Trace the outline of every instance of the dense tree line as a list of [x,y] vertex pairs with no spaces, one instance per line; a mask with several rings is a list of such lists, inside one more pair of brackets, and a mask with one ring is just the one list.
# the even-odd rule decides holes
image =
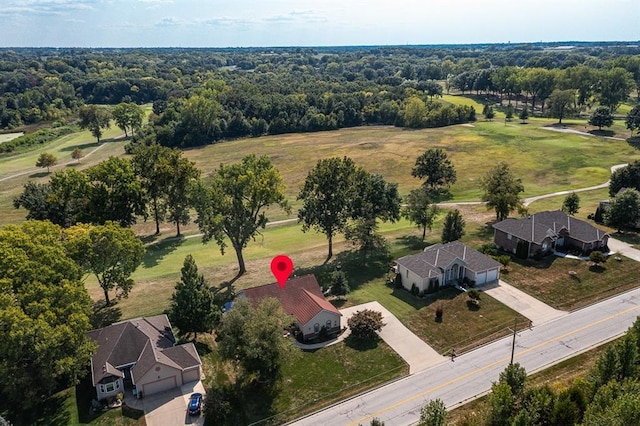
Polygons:
[[510,99],[527,98],[533,110],[545,111],[547,99],[555,89],[575,91],[575,106],[582,108],[595,102],[613,108],[640,86],[640,49],[608,43],[583,43],[566,50],[540,44],[522,45],[432,46],[349,48],[203,49],[21,49],[0,51],[0,128],[13,128],[42,121],[60,122],[75,114],[83,104],[155,103],[149,130],[164,146],[190,146],[243,136],[332,129],[370,124],[392,124],[416,127],[448,125],[474,119],[470,110],[457,109],[437,99],[443,93],[442,80],[446,89],[491,93]]

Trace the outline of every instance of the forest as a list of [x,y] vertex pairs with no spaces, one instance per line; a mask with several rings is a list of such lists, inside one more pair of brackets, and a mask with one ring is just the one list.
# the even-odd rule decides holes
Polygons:
[[[613,111],[640,87],[640,47],[621,43],[576,43],[568,47],[551,44],[317,48],[173,49],[0,49],[0,129],[36,129],[44,126],[58,128],[75,123],[80,109],[85,104],[114,105],[123,103],[154,104],[150,124],[139,137],[152,138],[162,145],[173,147],[197,146],[231,138],[298,132],[308,132],[378,124],[417,128],[446,126],[476,120],[473,107],[449,104],[441,99],[443,92],[480,94],[487,100],[515,102],[515,109],[528,107],[532,114],[552,115],[558,110],[549,106],[566,91],[573,93],[565,113],[575,114],[596,104],[607,106]],[[4,145],[3,150],[9,153],[26,141],[19,139]],[[38,137],[25,144],[42,143],[44,138]]]

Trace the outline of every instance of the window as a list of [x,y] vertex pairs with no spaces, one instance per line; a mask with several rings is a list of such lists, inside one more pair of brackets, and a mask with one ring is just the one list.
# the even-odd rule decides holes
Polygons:
[[317,333],[320,331],[320,327],[319,323],[315,323],[314,326],[314,332]]
[[106,392],[113,392],[115,389],[114,381],[106,384]]
[[511,234],[507,234],[507,239],[510,240],[512,239],[512,235]]
[[326,325],[327,326],[325,326],[327,330],[331,329],[332,328],[331,321],[331,320],[327,320]]
[[105,392],[105,386],[102,384],[100,384],[100,392],[103,393]]

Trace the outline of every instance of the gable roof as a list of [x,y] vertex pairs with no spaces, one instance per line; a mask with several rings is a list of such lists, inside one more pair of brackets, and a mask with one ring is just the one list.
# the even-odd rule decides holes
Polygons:
[[[116,323],[106,327],[90,331],[86,335],[98,343],[98,349],[91,359],[92,369],[92,380],[94,386],[106,377],[111,376],[123,377],[123,373],[116,368],[126,365],[135,364],[131,371],[135,379],[140,377],[154,365],[159,362],[179,369],[183,369],[202,364],[192,343],[175,347],[176,342],[167,315],[160,315],[152,317],[143,317]],[[190,361],[185,356],[171,355],[177,353],[176,348],[183,348],[190,356]]]
[[521,219],[508,218],[493,225],[493,228],[515,236],[522,240],[538,244],[542,244],[543,240],[548,237],[554,240],[560,236],[560,232],[564,230],[571,238],[583,242],[588,243],[602,240],[608,234],[604,231],[597,228],[586,222],[568,215],[561,211],[557,210],[537,213]]
[[395,261],[423,278],[437,277],[456,259],[460,260],[464,263],[466,268],[475,272],[479,272],[494,268],[498,268],[502,265],[493,259],[469,247],[458,241],[455,241],[444,244],[435,244],[424,249],[423,253],[405,256]]
[[279,300],[285,312],[295,317],[299,323],[304,325],[308,322],[316,315],[324,310],[332,312],[338,315],[342,315],[331,303],[326,300],[314,275],[310,274],[305,276],[291,278],[286,281],[284,288],[280,288],[279,284],[275,283],[246,289],[240,292],[253,303],[256,304],[266,297],[273,297]]

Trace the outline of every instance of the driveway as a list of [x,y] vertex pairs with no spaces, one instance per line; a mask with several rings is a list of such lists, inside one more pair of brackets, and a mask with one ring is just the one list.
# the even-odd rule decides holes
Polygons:
[[532,321],[534,325],[542,324],[561,317],[567,315],[568,313],[554,308],[523,292],[501,280],[500,279],[498,284],[490,284],[482,287],[483,292],[509,307]]
[[610,237],[608,241],[608,246],[611,252],[615,252],[619,253],[636,261],[640,262],[640,250],[634,248],[630,245],[626,243],[616,239]]
[[145,398],[137,400],[131,400],[127,397],[125,401],[128,405],[145,411],[145,418],[147,426],[185,425],[183,424],[204,425],[204,416],[192,416],[187,415],[187,406],[189,397],[192,393],[199,392],[205,395],[204,387],[201,381],[188,383],[179,388],[145,397]]
[[441,355],[414,334],[407,328],[390,312],[377,302],[370,302],[341,310],[345,324],[349,317],[357,311],[368,309],[381,312],[385,325],[379,334],[384,341],[407,362],[410,368],[409,374],[413,374],[448,360],[449,359]]

